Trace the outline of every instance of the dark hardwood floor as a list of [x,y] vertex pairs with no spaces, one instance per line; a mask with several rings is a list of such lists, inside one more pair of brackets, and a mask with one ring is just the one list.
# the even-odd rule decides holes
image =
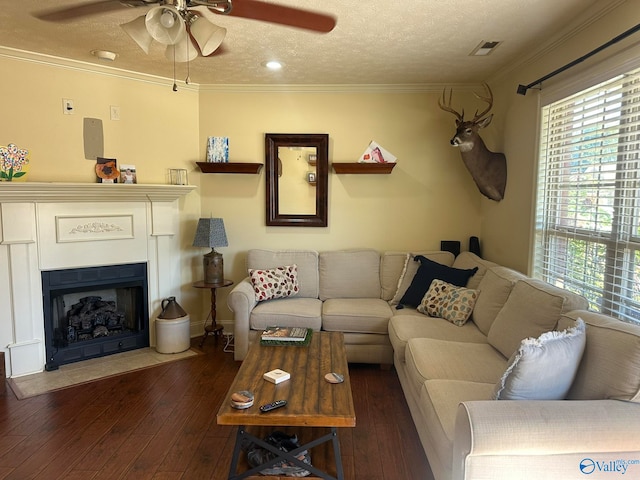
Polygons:
[[[226,479],[235,438],[235,428],[216,425],[216,413],[239,366],[230,353],[223,353],[221,342],[217,344],[210,337],[203,348],[204,354],[155,367],[19,401],[8,386],[5,394],[0,395],[0,479],[68,479],[73,480],[140,479],[159,480]],[[356,415],[357,427],[341,429],[339,434],[346,479],[357,480],[410,479],[429,480],[433,478],[394,370],[384,370],[374,365],[350,365],[350,372]]]

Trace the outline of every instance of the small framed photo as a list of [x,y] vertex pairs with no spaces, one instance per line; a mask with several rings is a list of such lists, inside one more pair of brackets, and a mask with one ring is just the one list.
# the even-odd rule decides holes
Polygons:
[[120,183],[131,184],[137,184],[137,178],[136,169],[135,165],[124,165],[124,164],[120,166]]
[[310,183],[316,183],[316,173],[314,172],[307,172],[307,182]]
[[308,157],[308,163],[311,165],[316,165],[317,159],[317,154],[309,154]]

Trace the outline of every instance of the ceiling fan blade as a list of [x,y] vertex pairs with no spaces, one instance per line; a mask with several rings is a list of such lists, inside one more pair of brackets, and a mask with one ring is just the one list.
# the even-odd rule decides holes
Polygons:
[[[233,7],[231,11],[228,15],[232,16],[245,18],[282,25],[309,30],[321,33],[327,33],[333,30],[336,25],[336,17],[321,13],[290,7],[268,3],[258,0],[233,0]],[[209,8],[213,13],[220,14],[215,8]]]
[[32,13],[33,16],[41,20],[53,22],[60,22],[71,21],[81,17],[108,13],[130,7],[145,6],[154,3],[158,3],[157,0],[148,1],[142,0],[126,0],[122,1],[116,0],[99,0],[94,2],[78,4],[73,6],[61,8],[52,8]]

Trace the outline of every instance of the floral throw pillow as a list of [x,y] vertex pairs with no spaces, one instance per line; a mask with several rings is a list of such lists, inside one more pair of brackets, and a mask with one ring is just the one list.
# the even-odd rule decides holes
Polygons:
[[292,296],[297,294],[299,290],[299,286],[297,276],[297,264],[287,266],[283,266],[270,269],[249,269],[249,276],[254,289],[255,297],[257,301],[261,301]]
[[442,318],[458,326],[464,325],[471,315],[476,301],[478,297],[478,291],[457,286],[435,278],[432,282],[428,290],[417,309],[421,313],[434,317]]

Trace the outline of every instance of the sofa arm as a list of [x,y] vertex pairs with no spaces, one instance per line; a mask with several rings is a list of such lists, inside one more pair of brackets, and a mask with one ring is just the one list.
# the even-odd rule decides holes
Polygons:
[[528,479],[532,478],[559,479],[581,478],[587,474],[590,479],[611,477],[612,469],[632,473],[626,478],[640,478],[640,437],[637,430],[640,423],[640,403],[611,400],[563,401],[501,401],[466,401],[458,406],[456,421],[452,469],[454,480],[467,479]]
[[234,360],[243,360],[247,353],[249,345],[250,318],[251,312],[257,304],[253,287],[248,276],[234,287],[227,297],[227,305],[234,314]]

